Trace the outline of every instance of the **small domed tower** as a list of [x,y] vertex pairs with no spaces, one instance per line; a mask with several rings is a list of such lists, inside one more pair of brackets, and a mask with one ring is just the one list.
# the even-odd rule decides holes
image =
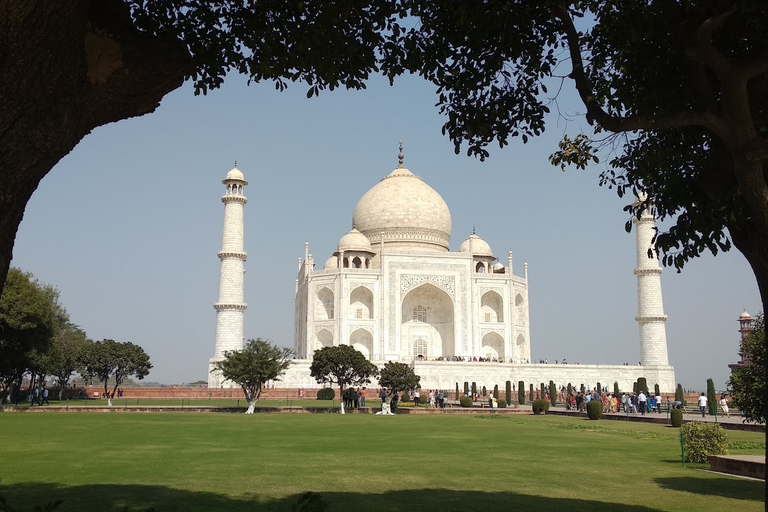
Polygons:
[[468,253],[472,255],[474,263],[474,271],[478,273],[492,273],[500,269],[494,266],[495,258],[488,243],[474,233],[474,228],[473,233],[460,245],[459,252],[464,253]]
[[[214,355],[209,364],[209,372],[216,362],[222,360],[226,351],[242,350],[244,340],[243,336],[244,314],[247,306],[244,302],[244,263],[247,256],[244,250],[244,221],[243,223],[244,205],[248,202],[243,192],[247,182],[235,162],[235,167],[229,171],[222,183],[225,187],[225,194],[221,199],[225,206],[222,247],[218,255],[220,262],[220,276],[218,300],[214,305],[216,312],[216,326]],[[231,387],[232,383],[224,382],[219,372],[209,373],[209,388]]]

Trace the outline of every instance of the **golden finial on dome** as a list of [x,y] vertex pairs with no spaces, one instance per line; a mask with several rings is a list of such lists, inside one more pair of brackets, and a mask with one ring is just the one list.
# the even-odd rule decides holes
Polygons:
[[403,168],[404,155],[403,154],[403,142],[401,139],[399,142],[399,150],[398,159],[399,163],[398,168]]
[[237,168],[237,162],[235,159],[234,164],[234,168]]

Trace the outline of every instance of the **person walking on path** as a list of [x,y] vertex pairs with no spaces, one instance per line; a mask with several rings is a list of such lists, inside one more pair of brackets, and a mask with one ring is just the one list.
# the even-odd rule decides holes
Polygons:
[[46,405],[50,405],[49,400],[48,402],[49,391],[47,387],[44,387],[42,391],[42,400],[40,404],[41,406],[45,404]]
[[719,403],[722,410],[724,414],[728,417],[730,417],[728,403],[726,397],[726,395],[722,395]]
[[698,399],[698,405],[700,409],[703,418],[706,416],[707,400],[706,394],[702,392]]
[[645,415],[647,406],[647,398],[643,391],[640,391],[639,395],[638,396],[638,405],[641,415]]

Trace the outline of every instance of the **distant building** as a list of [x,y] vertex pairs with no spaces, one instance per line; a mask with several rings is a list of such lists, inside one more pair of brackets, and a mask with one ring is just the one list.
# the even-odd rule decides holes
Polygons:
[[749,359],[749,355],[745,353],[744,345],[754,329],[754,320],[748,312],[743,311],[738,319],[739,325],[740,340],[739,347],[739,352],[738,352],[740,359],[737,363],[728,365],[732,373],[737,369],[747,365],[750,363]]

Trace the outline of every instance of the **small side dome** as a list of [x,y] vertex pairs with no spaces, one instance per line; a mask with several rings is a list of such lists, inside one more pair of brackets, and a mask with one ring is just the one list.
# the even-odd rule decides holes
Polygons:
[[338,252],[342,251],[347,252],[351,251],[372,253],[373,251],[369,239],[359,231],[354,228],[342,237],[338,245]]
[[235,167],[227,173],[226,179],[229,180],[240,180],[244,181],[244,176],[242,172],[236,167]]
[[476,235],[474,233],[461,244],[458,252],[466,253],[470,253],[470,242],[471,244],[471,251],[474,256],[487,257],[493,257],[493,255],[490,246],[483,239]]
[[504,265],[499,262],[496,262],[492,267],[494,271],[502,270],[505,268]]
[[745,311],[741,313],[739,317],[740,320],[747,320],[751,319],[751,315],[747,312]]
[[324,266],[324,270],[329,270],[338,268],[338,257],[334,255],[329,258],[326,262]]

